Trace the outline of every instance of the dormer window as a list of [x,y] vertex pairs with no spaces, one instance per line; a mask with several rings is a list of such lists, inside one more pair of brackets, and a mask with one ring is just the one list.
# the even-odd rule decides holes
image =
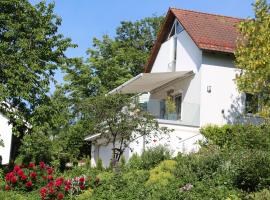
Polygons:
[[183,26],[181,25],[177,19],[176,18],[172,26],[168,39],[171,38],[171,37],[176,35],[180,33],[184,30]]

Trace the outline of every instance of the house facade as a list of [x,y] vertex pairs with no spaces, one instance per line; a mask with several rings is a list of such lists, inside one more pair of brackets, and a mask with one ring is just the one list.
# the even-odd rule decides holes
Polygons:
[[2,164],[8,164],[10,160],[11,151],[12,141],[12,126],[13,125],[9,124],[9,120],[2,114],[0,112],[0,141],[1,139],[4,145],[5,146],[0,146],[0,155],[2,158]]
[[[211,14],[171,8],[168,12],[163,25],[153,48],[149,59],[145,66],[145,73],[140,74],[132,79],[111,91],[110,94],[119,93],[140,94],[139,99],[142,108],[154,115],[161,127],[167,127],[174,130],[166,140],[154,140],[148,144],[144,144],[143,138],[130,146],[133,151],[125,152],[125,156],[128,160],[134,153],[140,154],[145,148],[161,144],[169,147],[175,155],[179,152],[186,153],[197,151],[199,147],[197,142],[203,138],[199,130],[203,126],[211,124],[221,125],[231,123],[257,122],[259,120],[251,114],[249,115],[244,115],[247,110],[248,100],[245,94],[240,93],[237,89],[235,81],[236,75],[239,71],[236,67],[234,61],[234,53],[238,36],[237,26],[241,21],[241,19]],[[110,145],[104,144],[99,136],[95,135],[85,139],[92,142],[92,163],[94,166],[97,158],[101,158],[105,166],[108,166],[111,156],[111,149]]]

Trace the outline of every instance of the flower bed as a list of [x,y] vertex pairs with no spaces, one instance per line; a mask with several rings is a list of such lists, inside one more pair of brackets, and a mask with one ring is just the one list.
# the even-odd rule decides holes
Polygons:
[[70,179],[66,179],[62,177],[54,177],[54,169],[43,162],[40,162],[38,166],[31,162],[28,166],[23,165],[19,166],[14,166],[13,170],[9,172],[5,175],[5,181],[4,190],[28,191],[40,189],[40,196],[42,200],[46,200],[63,199],[67,196],[75,196],[81,194],[83,190],[85,190],[91,187],[96,187],[99,183],[99,179],[91,179],[91,177],[87,177],[83,175],[79,177],[77,177]]

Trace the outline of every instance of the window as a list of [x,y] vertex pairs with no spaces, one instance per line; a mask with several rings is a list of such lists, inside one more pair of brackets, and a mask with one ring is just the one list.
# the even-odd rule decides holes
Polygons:
[[181,119],[181,115],[182,99],[182,94],[179,94],[175,95],[173,90],[171,90],[167,92],[167,97],[165,101],[164,99],[164,113],[163,111],[165,118],[163,119],[174,120],[179,120]]
[[182,95],[180,94],[178,95],[176,95],[174,99],[175,100],[176,114],[176,119],[179,120],[181,119],[181,113],[182,99]]
[[175,20],[172,26],[170,33],[168,37],[168,39],[175,35],[179,34],[180,33],[184,30],[183,26],[177,21],[179,20]]
[[258,96],[248,93],[246,93],[245,96],[246,96],[245,101],[245,112],[251,114],[255,114],[257,113],[259,109],[258,102]]

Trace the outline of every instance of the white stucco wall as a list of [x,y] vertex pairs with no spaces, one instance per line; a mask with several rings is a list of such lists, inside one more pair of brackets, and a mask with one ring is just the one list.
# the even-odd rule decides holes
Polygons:
[[169,70],[168,66],[171,61],[171,49],[173,45],[173,38],[170,38],[170,39],[162,44],[159,51],[155,61],[153,65],[151,73],[154,72],[169,72]]
[[197,46],[191,38],[186,31],[182,31],[181,33],[177,35],[177,52],[176,67],[176,71],[184,71],[193,70],[191,71],[196,72],[198,71],[200,66],[201,66],[202,60],[202,52]]
[[[216,124],[221,125],[227,123],[233,123],[237,121],[243,111],[244,107],[244,100],[243,96],[238,92],[237,87],[235,81],[235,76],[238,71],[234,66],[232,57],[224,55],[205,53],[203,57],[203,62],[200,70],[201,72],[201,108],[200,117],[201,121],[200,125],[203,126],[209,124]],[[207,87],[211,87],[211,92],[207,92]]]
[[11,146],[12,130],[12,126],[8,124],[8,119],[5,117],[0,113],[0,137],[3,141],[4,143],[4,147],[0,147],[0,154],[2,157],[2,164],[7,164],[9,162]]
[[[132,142],[126,150],[123,155],[124,155],[127,162],[131,158],[134,153],[141,155],[144,150],[150,148],[160,145],[166,146],[171,152],[173,156],[176,156],[179,152],[184,153],[189,153],[198,151],[199,149],[198,141],[203,139],[202,135],[199,132],[199,128],[183,126],[176,125],[164,123],[160,122],[160,127],[166,127],[175,130],[167,135],[160,135],[157,137],[152,136],[145,139],[141,137],[136,141]],[[109,167],[112,156],[112,143],[107,144],[107,143],[102,144],[101,139],[100,141],[92,146],[92,166],[96,166],[98,158],[102,159],[104,167]]]
[[[176,71],[186,71],[191,70],[195,72],[197,72],[201,64],[202,60],[202,52],[196,45],[185,30],[178,34],[177,37],[177,50],[176,67]],[[151,73],[152,72],[166,72],[170,71],[168,65],[173,61],[172,58],[173,41],[173,37],[171,37],[171,38],[162,44],[155,61],[153,65]]]
[[146,149],[160,145],[166,146],[167,148],[171,150],[173,156],[176,156],[179,152],[184,153],[190,153],[198,151],[199,149],[198,141],[203,139],[202,135],[199,133],[199,129],[200,128],[177,125],[167,123],[159,122],[160,127],[166,127],[174,131],[172,132],[167,135],[164,135],[160,140],[160,137],[154,138],[150,141],[151,142],[145,145]]

